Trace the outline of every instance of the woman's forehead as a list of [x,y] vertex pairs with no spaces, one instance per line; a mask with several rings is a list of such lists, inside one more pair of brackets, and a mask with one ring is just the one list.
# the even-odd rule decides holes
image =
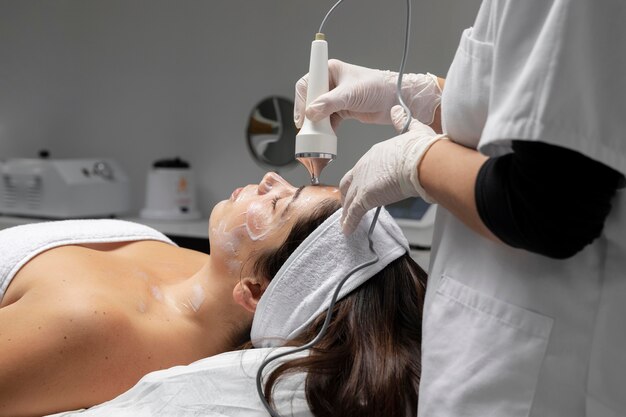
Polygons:
[[323,200],[333,199],[339,201],[340,199],[340,194],[337,187],[329,186],[305,186],[298,190],[294,195],[289,203],[288,203],[283,216],[294,211],[301,212],[307,212]]
[[338,188],[334,186],[330,186],[320,185],[315,186],[309,185],[311,186],[305,186],[301,193],[303,195],[312,197],[316,197],[322,199],[332,198],[333,199],[340,199],[340,194]]

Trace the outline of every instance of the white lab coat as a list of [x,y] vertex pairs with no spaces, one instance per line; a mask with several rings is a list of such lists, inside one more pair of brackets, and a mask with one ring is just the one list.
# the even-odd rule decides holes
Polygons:
[[[489,241],[468,229],[444,208],[438,208],[423,326],[423,367],[419,407],[419,417],[515,417],[526,416],[607,417],[626,416],[626,191],[618,191],[601,237],[569,260],[556,260]],[[542,141],[576,150],[626,174],[626,3],[621,0],[484,0],[473,27],[465,30],[447,78],[442,101],[443,128],[452,140],[492,156],[509,153],[511,139]],[[586,189],[580,189],[580,199],[585,199]],[[572,219],[571,227],[577,227],[578,219]]]

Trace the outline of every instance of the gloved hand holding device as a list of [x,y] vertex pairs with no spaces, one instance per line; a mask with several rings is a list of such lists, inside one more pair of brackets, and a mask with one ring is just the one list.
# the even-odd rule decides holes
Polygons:
[[[325,117],[331,116],[331,123],[334,129],[344,119],[355,119],[365,123],[382,124],[391,124],[390,109],[397,104],[396,88],[398,73],[367,68],[346,63],[335,59],[328,60],[330,91],[320,96],[306,108],[306,116],[313,121],[318,121]],[[431,74],[404,74],[402,81],[402,98],[409,107],[414,118],[426,124],[432,124],[435,112],[441,101],[441,90],[437,81],[437,77]],[[304,75],[296,84],[294,114],[294,121],[297,127],[301,128],[304,118],[308,76]]]
[[[427,194],[420,184],[418,174],[418,167],[424,155],[433,143],[446,137],[436,133],[433,129],[413,118],[406,133],[376,144],[368,152],[364,154],[352,169],[341,179],[340,186],[344,206],[342,222],[344,233],[349,234],[356,228],[364,214],[372,208],[396,202],[409,197],[420,196],[428,202],[433,202],[432,198]],[[398,105],[391,108],[390,117],[396,130],[401,131],[405,124],[406,116],[402,107]]]

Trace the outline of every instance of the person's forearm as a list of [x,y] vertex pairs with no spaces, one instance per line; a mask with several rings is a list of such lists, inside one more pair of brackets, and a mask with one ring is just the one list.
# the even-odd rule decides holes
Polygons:
[[500,241],[485,225],[480,218],[476,207],[475,192],[476,177],[480,168],[488,158],[475,150],[465,147],[448,140],[440,140],[431,146],[424,156],[418,168],[420,183],[425,190],[439,205],[443,206],[470,228],[483,236],[495,241]]

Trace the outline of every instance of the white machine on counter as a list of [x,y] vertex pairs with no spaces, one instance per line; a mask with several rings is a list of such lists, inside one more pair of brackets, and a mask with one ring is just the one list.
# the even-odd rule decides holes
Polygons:
[[130,209],[130,184],[127,176],[117,162],[109,159],[74,159],[18,158],[0,161],[0,214],[54,219],[108,217],[127,213]]
[[155,162],[148,174],[146,192],[145,206],[140,213],[140,217],[147,219],[160,220],[191,220],[200,218],[200,213],[196,207],[195,187],[193,173],[188,162],[177,157],[170,159],[163,159]]

